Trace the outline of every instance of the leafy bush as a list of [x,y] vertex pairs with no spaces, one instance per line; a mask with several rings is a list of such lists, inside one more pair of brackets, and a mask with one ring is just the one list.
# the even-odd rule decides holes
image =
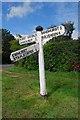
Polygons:
[[35,53],[31,55],[26,58],[25,61],[24,67],[29,70],[34,70],[38,69],[38,53]]
[[73,41],[58,42],[50,42],[44,46],[44,50],[45,62],[45,69],[52,71],[66,71],[70,70],[69,61],[74,61],[76,64],[78,61],[78,54],[79,50],[78,45],[78,41],[75,41],[71,40]]
[[[79,40],[72,40],[56,42],[57,41],[53,42],[51,39],[51,41],[44,45],[44,55],[45,65],[45,69],[51,71],[63,71],[78,70],[79,67],[77,67],[77,69],[75,69],[71,66],[70,61],[74,61],[76,63],[74,64],[79,64],[79,55],[80,53],[78,43],[79,45]],[[24,67],[29,70],[34,70],[38,69],[38,53],[36,53],[34,54],[29,56],[17,62],[17,65],[20,66]],[[25,46],[20,47],[20,45],[18,45],[18,43],[15,45],[16,42],[15,41],[13,47],[10,48],[13,49],[15,50],[12,51],[15,51],[16,48],[17,51],[17,47],[19,49]]]
[[73,61],[69,61],[69,70],[75,70],[80,72],[80,64]]

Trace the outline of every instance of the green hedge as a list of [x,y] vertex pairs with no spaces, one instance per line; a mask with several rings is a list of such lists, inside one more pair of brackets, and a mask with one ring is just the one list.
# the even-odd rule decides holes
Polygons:
[[[72,67],[68,64],[70,64],[70,61],[75,61],[73,62],[79,63],[78,59],[79,55],[80,51],[79,53],[79,49],[78,44],[79,46],[79,40],[67,40],[69,41],[57,42],[53,42],[51,41],[44,45],[44,55],[45,65],[45,69],[51,71],[66,71],[73,70],[69,67]],[[38,53],[36,53],[34,54],[29,56],[17,62],[17,65],[20,66],[24,67],[29,70],[34,70],[38,69]]]
[[69,66],[70,61],[75,61],[77,64],[78,60],[78,52],[79,50],[78,45],[78,41],[65,41],[67,42],[63,41],[65,42],[49,42],[49,43],[45,45],[44,49],[45,63],[45,68],[46,70],[55,71],[66,71],[70,70],[70,66],[69,68],[70,64]]

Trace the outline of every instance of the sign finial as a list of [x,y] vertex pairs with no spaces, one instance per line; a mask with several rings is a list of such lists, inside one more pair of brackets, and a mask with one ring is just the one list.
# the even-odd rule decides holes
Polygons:
[[36,31],[42,31],[43,29],[43,27],[39,26],[37,26],[36,29]]

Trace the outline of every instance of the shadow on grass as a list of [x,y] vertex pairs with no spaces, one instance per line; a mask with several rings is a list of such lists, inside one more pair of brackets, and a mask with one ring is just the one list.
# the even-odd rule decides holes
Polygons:
[[49,91],[47,97],[50,97],[53,93],[54,92],[61,88],[63,86],[59,85],[55,85],[52,89],[51,87],[51,91]]

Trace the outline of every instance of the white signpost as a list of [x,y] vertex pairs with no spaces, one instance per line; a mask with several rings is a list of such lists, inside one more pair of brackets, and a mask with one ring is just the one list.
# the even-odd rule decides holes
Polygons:
[[[48,29],[41,32],[41,37],[43,41],[44,44],[48,41],[54,37],[57,37],[64,34],[65,29],[64,26],[60,25],[60,26]],[[22,37],[17,37],[19,40],[19,44],[21,45],[35,42],[37,43],[38,41],[36,37],[37,37],[37,34],[33,34],[31,35],[27,35],[23,36],[22,34]]]
[[65,33],[65,29],[63,25],[60,25],[60,26],[52,28],[42,31],[44,29],[40,26],[36,27],[37,34],[22,36],[19,40],[19,44],[21,45],[29,43],[36,42],[36,44],[34,44],[28,47],[22,48],[24,49],[18,50],[16,51],[11,53],[10,58],[11,60],[15,62],[23,58],[25,58],[25,57],[30,55],[38,51],[39,51],[39,69],[40,85],[40,93],[42,96],[46,96],[47,95],[46,86],[45,74],[44,61],[43,45],[48,42],[48,41],[54,37],[57,37],[63,35]]
[[45,75],[44,62],[44,57],[43,48],[43,44],[41,36],[41,31],[44,29],[40,26],[39,25],[36,29],[37,33],[37,39],[39,42],[39,71],[40,85],[40,93],[42,96],[46,96],[47,95],[46,88],[46,84]]

